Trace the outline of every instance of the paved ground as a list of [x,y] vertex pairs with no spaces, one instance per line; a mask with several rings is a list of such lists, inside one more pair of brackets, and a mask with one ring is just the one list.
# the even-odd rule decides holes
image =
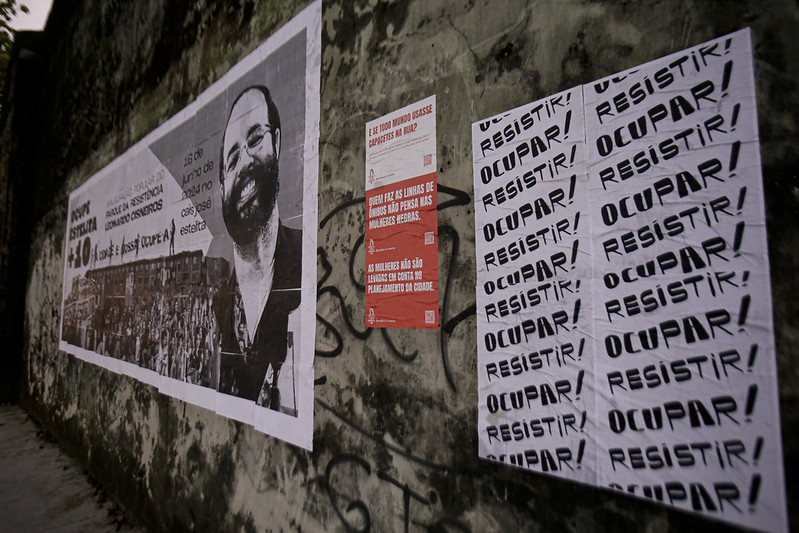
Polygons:
[[139,531],[128,523],[122,509],[106,497],[105,492],[85,474],[83,469],[62,451],[47,432],[40,429],[18,405],[1,405],[0,410],[0,532],[45,532],[49,533]]

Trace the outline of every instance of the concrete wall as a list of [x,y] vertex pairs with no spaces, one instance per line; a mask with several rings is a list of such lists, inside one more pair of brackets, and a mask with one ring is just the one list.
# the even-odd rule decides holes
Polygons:
[[[241,0],[231,3],[179,0],[129,2],[56,0],[36,74],[15,79],[27,96],[17,102],[12,125],[19,142],[12,152],[11,183],[28,185],[21,197],[27,216],[21,239],[30,242],[30,256],[14,258],[27,272],[25,316],[21,402],[137,517],[152,530],[402,530],[468,531],[521,530],[705,530],[719,525],[611,493],[483,462],[477,459],[475,281],[471,122],[749,25],[753,30],[766,195],[789,504],[797,501],[797,447],[799,351],[797,264],[799,260],[799,189],[794,178],[799,164],[796,145],[797,105],[799,7],[789,0],[755,1],[397,0],[326,1],[323,6],[316,385],[314,453],[304,452],[207,411],[162,395],[153,388],[79,361],[57,350],[67,197],[70,191],[188,103],[306,4],[289,0]],[[431,94],[437,94],[438,123],[441,331],[363,329],[364,122]],[[792,524],[799,527],[799,511],[793,505]]]

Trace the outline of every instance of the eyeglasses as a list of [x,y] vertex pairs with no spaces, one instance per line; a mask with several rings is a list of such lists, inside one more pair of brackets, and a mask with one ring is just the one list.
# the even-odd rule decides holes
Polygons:
[[[274,133],[270,125],[259,125],[248,132],[244,147],[248,155],[252,156],[260,150],[264,139],[268,134],[273,135]],[[231,172],[237,166],[240,156],[241,149],[237,146],[235,149],[231,150],[227,157],[225,168],[225,172]]]

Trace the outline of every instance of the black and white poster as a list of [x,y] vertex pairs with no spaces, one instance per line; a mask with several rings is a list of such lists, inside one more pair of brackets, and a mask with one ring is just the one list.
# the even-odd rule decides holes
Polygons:
[[284,26],[189,105],[71,193],[67,225],[60,348],[80,358],[156,386],[165,393],[251,425],[261,431],[310,450],[312,445],[319,109],[321,46],[321,2],[315,2]]
[[620,491],[740,525],[772,531],[788,530],[761,171],[750,33],[744,30],[473,124],[478,275],[478,367],[480,374],[479,440],[481,457]]
[[534,102],[474,125],[474,133],[477,264],[478,362],[480,456],[498,461],[586,482],[594,479],[594,399],[588,374],[592,373],[591,280],[588,191],[585,157],[582,92],[577,88]]

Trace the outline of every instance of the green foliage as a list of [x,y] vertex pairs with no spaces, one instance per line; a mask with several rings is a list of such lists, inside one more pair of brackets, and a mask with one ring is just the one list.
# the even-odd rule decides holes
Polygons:
[[4,88],[5,84],[5,79],[13,41],[13,30],[10,25],[10,21],[18,12],[25,13],[29,12],[28,7],[23,4],[18,4],[17,0],[0,0],[0,88]]

